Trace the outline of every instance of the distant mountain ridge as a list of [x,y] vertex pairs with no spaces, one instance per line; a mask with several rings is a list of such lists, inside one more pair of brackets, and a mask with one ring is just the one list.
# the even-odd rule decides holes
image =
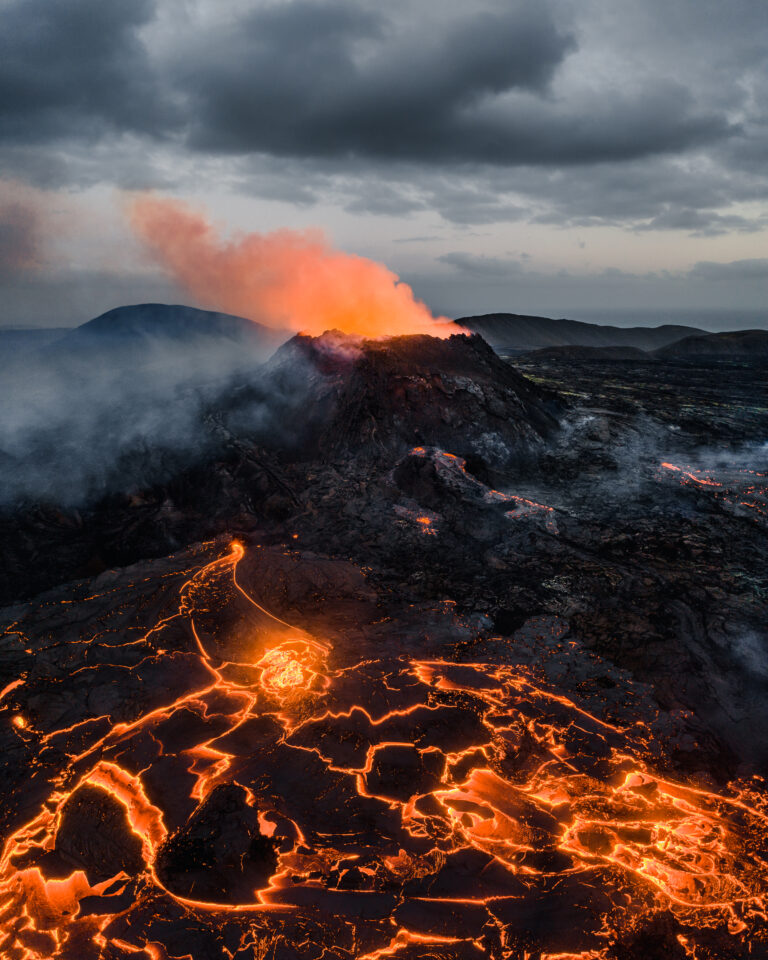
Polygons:
[[582,346],[559,346],[542,348],[526,352],[524,356],[535,360],[598,361],[628,361],[647,362],[651,361],[698,360],[704,361],[713,360],[744,359],[759,360],[768,359],[768,330],[745,330],[686,337],[658,349],[649,351],[634,347],[618,346],[604,347]]
[[[141,363],[158,355],[158,351],[227,351],[236,356],[241,349],[243,362],[249,354],[269,355],[292,336],[289,331],[274,329],[242,317],[178,304],[142,303],[114,308],[74,328],[16,330],[0,328],[0,350],[7,359],[36,355],[46,357],[114,358]],[[498,353],[518,354],[538,352],[542,359],[625,360],[753,356],[768,357],[768,331],[758,329],[713,333],[687,325],[666,324],[656,327],[622,327],[565,319],[507,313],[496,313],[456,318],[454,326],[480,335]]]
[[278,331],[242,317],[176,304],[142,303],[117,307],[69,331],[58,342],[57,346],[80,346],[112,343],[139,344],[144,340],[188,340],[201,338],[222,337],[232,340],[263,341],[264,345],[274,344],[275,347],[288,338],[289,332]]
[[669,358],[744,357],[761,358],[768,357],[768,330],[758,330],[731,331],[700,336],[689,336],[654,352],[656,356],[664,359]]
[[657,327],[617,327],[572,320],[506,313],[490,314],[457,318],[454,322],[459,326],[479,334],[498,352],[525,352],[550,347],[632,347],[650,351],[661,348],[687,337],[705,336],[707,332],[699,328],[668,324]]

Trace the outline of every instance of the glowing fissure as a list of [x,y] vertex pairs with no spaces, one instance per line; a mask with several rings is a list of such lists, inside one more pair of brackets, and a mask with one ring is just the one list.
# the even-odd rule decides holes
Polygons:
[[681,484],[711,494],[715,501],[734,514],[745,516],[758,523],[764,524],[768,519],[768,477],[756,471],[740,468],[718,470],[718,480],[711,471],[698,470],[691,467],[682,467],[669,462],[661,462],[660,467],[664,474],[670,474],[678,479]]
[[[555,536],[558,532],[554,508],[523,497],[493,489],[487,489],[468,472],[465,459],[454,454],[442,450],[418,446],[411,449],[411,456],[430,459],[434,465],[437,473],[448,485],[461,484],[475,489],[476,494],[487,504],[508,504],[510,509],[505,512],[505,517],[514,521],[528,518],[542,520],[547,531]],[[395,511],[401,516],[422,525],[423,532],[434,533],[438,516],[424,513],[420,514],[405,507],[396,506]]]
[[[639,917],[669,910],[692,928],[727,927],[734,936],[764,936],[768,864],[750,853],[768,842],[768,814],[757,792],[744,787],[722,794],[657,776],[646,759],[652,731],[641,721],[629,729],[597,716],[565,695],[551,691],[524,668],[478,662],[399,658],[333,666],[333,647],[270,615],[235,580],[244,547],[234,543],[229,553],[205,567],[185,584],[177,618],[188,618],[196,651],[213,682],[129,723],[118,723],[70,759],[36,815],[7,838],[0,861],[2,955],[11,959],[72,958],[82,899],[96,897],[103,906],[89,920],[89,943],[117,958],[150,948],[124,931],[113,936],[109,926],[122,909],[109,906],[132,883],[137,896],[169,897],[190,914],[294,915],[303,905],[340,895],[320,882],[332,870],[344,881],[344,896],[392,899],[375,944],[343,954],[360,960],[398,956],[416,945],[432,950],[460,944],[479,956],[488,955],[485,933],[415,926],[398,918],[410,899],[425,908],[479,910],[498,937],[497,957],[513,956],[514,929],[498,911],[553,881],[599,876],[606,893]],[[180,892],[167,864],[180,819],[178,804],[193,818],[226,789],[270,865],[261,884],[217,898]],[[140,841],[141,875],[133,878],[121,870],[107,880],[92,882],[83,868],[63,878],[46,878],[46,855],[56,852],[66,803],[86,787],[105,793],[123,809],[129,831]],[[317,797],[334,796],[347,813],[313,819],[300,797],[270,788],[267,771],[290,767],[295,757],[311,759]],[[157,745],[157,758],[183,766],[189,779],[189,793],[170,808],[151,776],[152,758],[138,771],[131,766],[131,749],[147,742]],[[452,860],[467,852],[488,857],[488,877],[470,890],[440,893],[440,878]],[[577,953],[541,953],[551,959],[605,957],[617,910],[604,908],[593,936],[605,943]],[[182,734],[177,748],[165,750],[163,739],[174,720],[185,717],[211,732],[188,744]],[[237,602],[247,611],[221,636],[212,627]],[[679,941],[689,956],[696,956],[693,936]],[[379,825],[368,839],[362,825],[371,820]],[[379,707],[358,700],[374,690]],[[234,656],[225,656],[229,641],[238,640]],[[67,736],[63,730],[47,732],[45,740]]]

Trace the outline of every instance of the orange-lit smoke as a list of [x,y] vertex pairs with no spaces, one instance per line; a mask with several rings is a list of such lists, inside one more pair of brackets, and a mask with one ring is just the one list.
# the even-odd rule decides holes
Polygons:
[[320,230],[300,231],[285,229],[266,234],[248,233],[224,241],[203,215],[172,199],[144,195],[133,202],[130,219],[135,232],[177,282],[201,304],[276,327],[318,335],[329,329],[375,338],[390,335],[424,333],[445,337],[452,331],[434,318],[426,305],[415,298],[412,289],[382,264],[333,249]]

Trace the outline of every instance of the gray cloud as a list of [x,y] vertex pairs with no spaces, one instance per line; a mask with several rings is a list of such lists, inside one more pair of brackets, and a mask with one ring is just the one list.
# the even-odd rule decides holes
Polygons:
[[254,158],[239,160],[234,180],[239,190],[264,198],[287,197],[296,192],[299,203],[327,203],[350,211],[399,216],[434,210],[448,223],[462,226],[500,223],[531,222],[566,227],[613,225],[635,230],[682,230],[700,237],[732,232],[753,232],[765,227],[765,214],[745,215],[726,212],[733,203],[764,203],[768,196],[768,167],[759,173],[737,172],[718,167],[711,161],[660,156],[629,162],[576,165],[565,168],[466,164],[457,169],[439,165],[350,159],[338,160]]
[[40,248],[40,218],[37,211],[30,204],[17,201],[0,201],[0,278],[30,270],[38,265]]
[[154,16],[154,0],[133,0],[129,3],[107,3],[102,0],[12,0],[3,6],[3,30],[0,36],[0,139],[5,141],[42,143],[58,137],[66,140],[95,139],[104,134],[125,131],[156,133],[171,120],[171,114],[162,107],[166,99],[148,54],[136,32]]
[[757,232],[765,226],[767,220],[763,217],[750,219],[739,215],[722,215],[713,210],[697,210],[681,207],[669,206],[647,222],[639,225],[637,229],[645,231],[652,230],[683,230],[695,237],[715,236],[733,232]]
[[492,116],[495,99],[510,91],[544,91],[574,42],[558,28],[544,6],[514,5],[503,12],[482,11],[448,20],[425,35],[417,35],[378,14],[340,1],[319,3],[295,0],[289,3],[262,8],[195,53],[191,72],[181,67],[178,82],[191,93],[196,121],[192,129],[192,143],[203,149],[228,149],[236,152],[259,151],[296,156],[360,156],[432,159],[489,159],[489,151],[502,158],[521,149],[514,131],[506,129],[510,115]]
[[[541,0],[537,4],[520,0],[391,0],[386,5],[369,0],[129,0],[0,0],[0,163],[5,172],[48,188],[112,184],[131,189],[154,187],[190,195],[215,191],[253,196],[298,206],[307,219],[314,204],[359,218],[414,216],[419,234],[465,237],[469,226],[528,223],[584,229],[596,225],[646,232],[681,231],[697,238],[765,230],[768,193],[768,64],[763,38],[768,30],[768,5],[748,0],[614,0]],[[35,259],[36,225],[30,211],[0,210],[0,251],[6,274],[23,273]],[[53,290],[65,280],[50,273],[37,290],[23,278],[7,287],[18,316],[35,316],[57,306]],[[499,256],[440,264],[492,285],[506,268]],[[129,298],[117,279],[93,274],[93,288],[105,307]],[[75,304],[86,303],[76,280],[65,281]],[[441,292],[432,302],[436,309],[454,311]]]
[[686,150],[735,136],[741,128],[721,110],[699,105],[690,89],[674,77],[655,77],[640,84],[606,85],[588,92],[552,87],[563,65],[579,50],[575,33],[553,2],[508,4],[421,22],[348,0],[294,0],[261,4],[247,14],[199,29],[182,18],[173,44],[153,53],[140,32],[151,27],[156,0],[111,4],[96,0],[12,0],[4,10],[5,38],[0,55],[0,136],[7,142],[91,140],[108,133],[137,132],[163,141],[184,135],[187,145],[205,153],[406,160],[430,163],[569,164],[615,161]]
[[477,255],[458,251],[442,255],[436,259],[440,262],[447,265],[462,274],[481,279],[506,279],[522,273],[522,265],[519,260],[507,259]]
[[733,261],[728,263],[701,261],[694,265],[691,271],[692,276],[710,280],[734,279],[757,280],[763,282],[766,299],[768,303],[768,258],[756,258]]
[[439,256],[436,261],[452,268],[454,272],[468,277],[505,279],[536,278],[547,276],[567,281],[590,278],[608,283],[623,282],[658,283],[694,280],[756,280],[766,284],[766,294],[768,297],[768,258],[743,259],[729,262],[699,261],[687,270],[674,273],[669,271],[636,273],[610,268],[589,274],[575,274],[564,271],[549,273],[526,269],[524,264],[525,256],[512,258],[490,257],[458,251]]
[[426,243],[441,239],[439,235],[426,235],[422,236],[412,236],[396,238],[392,242],[400,244],[415,243]]

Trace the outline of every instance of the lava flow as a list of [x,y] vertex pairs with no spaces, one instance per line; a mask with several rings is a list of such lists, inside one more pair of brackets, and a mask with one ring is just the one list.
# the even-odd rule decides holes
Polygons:
[[[96,695],[67,726],[9,722],[28,749],[34,790],[24,797],[0,859],[1,955],[9,960],[213,957],[310,958],[571,958],[608,960],[645,929],[667,925],[676,956],[696,958],[766,954],[768,807],[759,781],[718,790],[662,775],[657,768],[651,720],[607,717],[539,679],[533,670],[501,663],[388,653],[381,643],[352,650],[336,639],[319,639],[275,617],[255,601],[237,577],[245,549],[235,545],[184,583],[178,610],[132,642],[141,652],[128,674],[169,662],[171,667],[144,712],[116,720],[120,703]],[[94,687],[106,665],[94,661]]]
[[718,504],[730,512],[763,523],[768,519],[768,478],[765,473],[741,468],[719,469],[716,476],[713,471],[698,470],[690,467],[683,467],[667,462],[661,462],[661,469],[677,478],[682,485],[710,493]]
[[[469,473],[465,459],[454,454],[439,449],[416,446],[410,452],[410,458],[430,463],[440,481],[446,488],[460,491],[463,497],[476,500],[486,504],[507,504],[510,508],[503,514],[507,519],[514,520],[533,518],[542,522],[547,532],[556,536],[558,531],[554,508],[523,497],[486,487]],[[422,525],[423,532],[434,534],[436,515],[417,515],[407,508],[396,506],[394,511],[403,517],[408,517]]]

